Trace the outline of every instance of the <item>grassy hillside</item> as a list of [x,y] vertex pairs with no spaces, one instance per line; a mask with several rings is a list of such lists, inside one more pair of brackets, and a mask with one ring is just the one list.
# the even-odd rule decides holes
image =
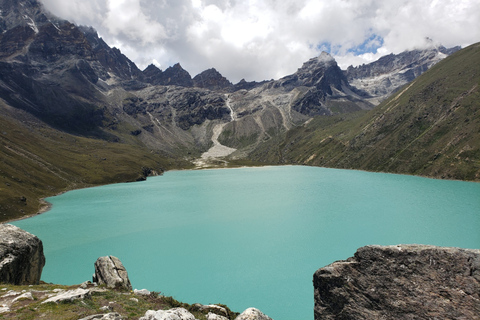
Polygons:
[[66,190],[96,185],[136,180],[144,177],[144,168],[148,168],[159,173],[167,169],[189,166],[189,164],[170,159],[135,145],[109,142],[102,140],[75,136],[53,129],[29,114],[10,107],[0,101],[0,147],[1,151],[0,166],[0,221],[15,219],[27,215],[35,214],[46,205],[39,200],[44,197],[51,196]]
[[306,125],[294,129],[287,133],[284,142],[277,146],[267,145],[258,149],[252,154],[252,158],[283,163],[297,163],[310,165],[412,174],[443,178],[449,178],[467,180],[480,180],[480,44],[477,43],[462,50],[447,58],[398,92],[373,110],[348,116],[326,117],[317,117]]

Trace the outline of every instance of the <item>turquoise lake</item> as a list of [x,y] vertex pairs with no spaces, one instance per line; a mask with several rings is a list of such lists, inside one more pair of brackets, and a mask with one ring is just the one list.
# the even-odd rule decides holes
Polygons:
[[143,182],[110,185],[73,191],[46,199],[54,205],[47,213],[12,223],[40,237],[43,242],[47,261],[42,276],[43,281],[64,284],[78,284],[92,278],[94,261],[101,256],[116,255],[125,265],[134,288],[154,290],[188,303],[223,303],[239,313],[252,305],[276,320],[313,320],[313,274],[318,268],[353,255],[358,247],[371,244],[388,245],[413,243],[468,248],[480,248],[480,183],[436,180],[410,176],[298,166],[269,167],[186,171],[171,171]]

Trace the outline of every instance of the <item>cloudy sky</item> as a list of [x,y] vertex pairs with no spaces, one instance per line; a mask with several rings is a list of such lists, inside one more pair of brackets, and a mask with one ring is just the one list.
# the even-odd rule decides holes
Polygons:
[[234,83],[244,78],[248,81],[256,80],[275,79],[294,72],[306,61],[324,51],[331,53],[342,68],[372,61],[386,54],[395,53],[425,46],[427,37],[447,47],[458,45],[464,46],[480,41],[480,0],[238,0],[41,0],[48,9],[58,16],[80,25],[93,26],[107,43],[118,48],[142,69],[153,62],[163,70],[178,62],[193,76],[212,66]]

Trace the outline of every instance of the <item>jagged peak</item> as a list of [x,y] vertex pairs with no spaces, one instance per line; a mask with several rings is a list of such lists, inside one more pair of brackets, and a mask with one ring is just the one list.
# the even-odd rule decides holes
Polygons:
[[152,63],[153,64],[149,64],[143,71],[144,72],[159,71],[163,71],[161,69],[156,66],[156,65]]
[[180,64],[180,63],[177,62],[177,63],[170,67],[169,68],[181,69],[184,70]]
[[232,86],[232,83],[219,72],[215,68],[211,68],[204,71],[197,75],[193,79],[195,86],[203,88],[216,89],[222,89],[227,88]]
[[0,16],[0,32],[1,32],[20,26],[29,26],[37,33],[40,26],[47,23],[51,23],[55,25],[55,22],[63,21],[49,12],[40,1],[34,0],[24,0],[20,1],[16,0],[2,0],[0,3],[0,11],[3,13]]
[[328,53],[324,51],[318,56],[313,58],[304,63],[302,67],[298,69],[297,73],[302,72],[313,69],[328,67],[337,65],[336,60]]
[[98,37],[98,33],[95,28],[94,28],[91,26],[81,25],[77,27],[85,34],[91,35],[95,37]]
[[328,53],[324,51],[322,51],[320,55],[317,57],[316,58],[318,62],[328,62],[335,61],[335,59]]
[[208,75],[211,76],[220,77],[218,78],[223,78],[223,75],[214,68],[210,68],[210,69],[205,70],[197,75],[196,74],[195,78]]

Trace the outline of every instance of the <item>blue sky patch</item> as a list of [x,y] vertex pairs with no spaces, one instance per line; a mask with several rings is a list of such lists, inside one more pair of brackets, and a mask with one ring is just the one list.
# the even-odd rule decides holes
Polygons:
[[384,40],[383,38],[375,34],[373,34],[368,38],[363,42],[363,43],[348,50],[347,52],[351,52],[355,55],[360,55],[366,53],[377,53],[377,49],[383,46]]

